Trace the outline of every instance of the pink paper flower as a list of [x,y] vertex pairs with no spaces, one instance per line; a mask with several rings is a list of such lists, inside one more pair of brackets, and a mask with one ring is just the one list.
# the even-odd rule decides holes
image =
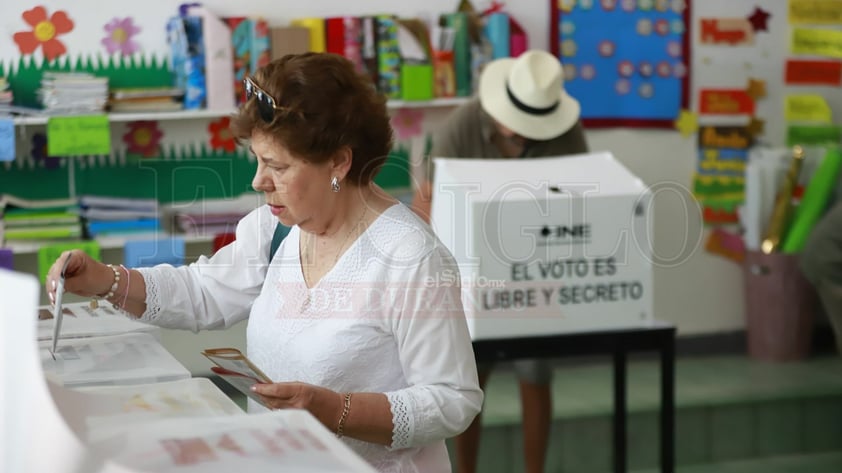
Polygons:
[[128,123],[128,130],[123,136],[123,141],[127,146],[127,152],[132,153],[139,154],[144,157],[154,157],[159,155],[159,145],[163,134],[156,121],[137,121]]
[[422,124],[424,113],[420,109],[406,108],[400,108],[391,116],[391,124],[397,140],[403,140],[412,138],[422,134]]
[[101,41],[110,55],[119,52],[124,55],[131,55],[139,50],[139,46],[136,42],[132,40],[133,36],[140,32],[140,28],[133,24],[133,20],[130,16],[123,19],[114,18],[103,27],[107,35]]

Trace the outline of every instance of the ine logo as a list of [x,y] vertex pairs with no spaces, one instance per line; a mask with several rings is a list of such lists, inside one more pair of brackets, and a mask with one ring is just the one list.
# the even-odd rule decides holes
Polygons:
[[545,225],[541,227],[538,233],[542,238],[539,241],[539,245],[559,245],[577,243],[589,243],[591,239],[591,226],[588,224],[577,224],[575,225]]

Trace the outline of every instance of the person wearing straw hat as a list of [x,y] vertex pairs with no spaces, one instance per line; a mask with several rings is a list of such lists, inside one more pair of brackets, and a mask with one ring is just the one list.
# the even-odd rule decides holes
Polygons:
[[[462,158],[520,158],[556,156],[586,153],[588,149],[580,119],[580,103],[564,91],[562,65],[556,57],[544,51],[530,50],[515,58],[506,58],[493,61],[486,65],[480,76],[478,97],[454,110],[434,137],[430,156]],[[551,399],[550,384],[552,372],[548,362],[540,360],[521,360],[513,364],[519,378],[523,413],[524,453],[527,473],[543,471],[551,418]],[[476,470],[480,433],[480,415],[456,440],[456,455],[459,473],[470,473]],[[432,162],[428,159],[424,166],[426,172],[414,195],[413,210],[429,222],[432,194]],[[492,366],[479,366],[480,384],[484,387]]]

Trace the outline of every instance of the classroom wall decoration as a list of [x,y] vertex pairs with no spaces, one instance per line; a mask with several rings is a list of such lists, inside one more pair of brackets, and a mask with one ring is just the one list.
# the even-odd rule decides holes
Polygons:
[[37,6],[22,13],[21,17],[31,29],[27,31],[20,31],[14,34],[13,38],[18,47],[21,54],[31,54],[41,47],[44,58],[50,61],[55,59],[67,52],[65,45],[58,37],[72,31],[74,27],[74,23],[63,10],[56,11],[49,15],[46,8],[42,6]]
[[566,90],[582,103],[582,118],[587,127],[623,126],[670,127],[688,102],[690,7],[689,0],[552,0],[551,48],[564,64]]
[[[793,202],[797,202],[804,193],[813,170],[826,154],[823,147],[840,145],[839,115],[842,111],[842,60],[842,0],[789,0],[738,2],[723,0],[711,0],[694,4],[694,40],[692,106],[684,111],[675,122],[675,129],[692,138],[695,123],[698,147],[697,163],[693,178],[693,191],[704,210],[705,223],[714,226],[706,249],[737,260],[736,241],[748,249],[756,249],[768,223],[768,199],[774,199],[777,175],[758,177],[758,168],[782,175],[791,152],[788,147],[799,145],[807,147],[808,162],[793,194]],[[758,193],[759,179],[765,190]]]

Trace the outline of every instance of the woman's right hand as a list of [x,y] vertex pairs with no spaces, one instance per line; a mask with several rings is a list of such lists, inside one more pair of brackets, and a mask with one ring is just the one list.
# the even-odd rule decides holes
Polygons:
[[79,250],[64,251],[53,264],[48,272],[45,283],[50,301],[54,303],[62,268],[65,267],[65,282],[64,287],[65,291],[84,297],[89,297],[106,293],[113,283],[114,273],[108,266],[95,260],[83,251]]

